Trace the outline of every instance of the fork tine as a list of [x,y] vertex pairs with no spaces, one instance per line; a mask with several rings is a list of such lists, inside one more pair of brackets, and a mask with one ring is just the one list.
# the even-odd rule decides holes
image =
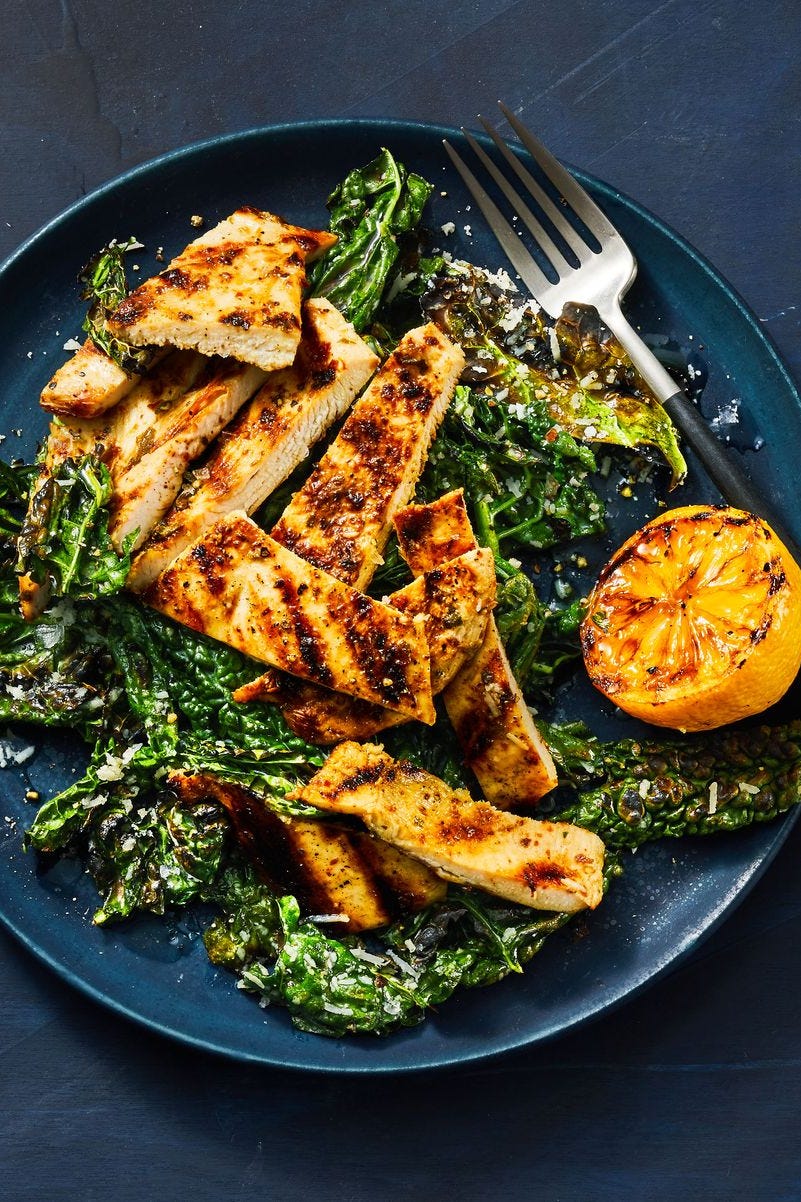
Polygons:
[[573,177],[530,132],[508,108],[503,102],[498,101],[499,108],[523,144],[561,195],[589,230],[602,242],[619,240],[620,236],[600,209]]
[[540,295],[551,288],[551,284],[522,243],[519,237],[459,155],[447,140],[443,139],[443,145],[451,160],[518,274],[535,297]]
[[544,228],[524,202],[518,192],[513,188],[476,140],[466,129],[462,128],[462,132],[471,148],[504,194],[514,210],[536,240],[543,252],[560,275],[566,267],[569,271],[572,266]]
[[576,255],[580,263],[589,257],[590,252],[586,242],[572,225],[565,218],[554,203],[490,123],[480,113],[478,118],[482,125],[506,160],[516,173],[526,188],[569,246]]

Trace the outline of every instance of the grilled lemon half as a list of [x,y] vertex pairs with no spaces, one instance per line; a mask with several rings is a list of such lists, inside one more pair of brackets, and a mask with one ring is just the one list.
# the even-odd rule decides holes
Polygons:
[[801,667],[801,569],[767,522],[749,513],[727,507],[691,506],[666,511],[631,536],[604,567],[591,594],[581,632],[584,661],[593,685],[627,713],[652,724],[688,731],[712,729],[764,711],[786,692]]

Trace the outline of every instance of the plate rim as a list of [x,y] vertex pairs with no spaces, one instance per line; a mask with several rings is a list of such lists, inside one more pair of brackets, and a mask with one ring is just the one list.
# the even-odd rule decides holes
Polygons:
[[[723,896],[717,913],[698,931],[690,932],[678,946],[674,945],[658,966],[627,989],[593,1007],[590,1002],[567,1022],[553,1023],[533,1036],[514,1034],[486,1049],[448,1054],[447,1048],[418,1064],[402,1063],[323,1064],[265,1054],[227,1047],[145,1015],[103,991],[43,948],[0,908],[0,921],[15,940],[62,980],[95,1003],[160,1036],[228,1060],[299,1072],[366,1075],[427,1072],[437,1069],[447,1069],[493,1059],[548,1042],[609,1015],[679,967],[698,945],[711,936],[747,897],[771,865],[799,818],[798,806],[778,819],[772,840],[762,856],[733,893]],[[281,135],[327,131],[387,131],[387,141],[394,130],[462,141],[465,135],[455,127],[435,123],[380,117],[337,117],[254,126],[186,144],[146,160],[114,176],[61,210],[26,238],[0,263],[0,280],[45,237],[82,210],[160,168],[198,156],[214,148]],[[664,236],[695,264],[730,301],[769,354],[774,366],[801,412],[801,392],[772,338],[744,298],[700,251],[647,207],[595,175],[567,164],[575,175],[601,197],[618,202]],[[477,140],[490,145],[488,136],[480,133]]]

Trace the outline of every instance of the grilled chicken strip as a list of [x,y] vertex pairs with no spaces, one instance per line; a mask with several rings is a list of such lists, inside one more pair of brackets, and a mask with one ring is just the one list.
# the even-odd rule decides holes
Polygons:
[[[433,323],[409,332],[384,364],[353,409],[341,431],[301,489],[296,493],[270,534],[310,562],[358,589],[365,588],[379,563],[391,531],[393,517],[409,500],[464,364],[464,354]],[[276,685],[273,673],[246,685],[249,698],[268,697]]]
[[474,801],[465,790],[452,790],[438,778],[405,761],[395,761],[377,745],[346,742],[339,745],[311,781],[291,796],[324,810],[359,816],[373,833],[434,869],[444,879],[472,886],[534,909],[571,912],[597,906],[602,899],[603,842],[593,833],[567,823],[540,821],[508,814],[482,801]]
[[51,471],[67,458],[79,458],[87,454],[95,454],[107,464],[114,480],[118,479],[124,471],[141,457],[141,452],[158,440],[158,431],[154,429],[178,399],[196,383],[211,361],[193,352],[179,351],[160,354],[159,362],[117,403],[112,411],[92,417],[58,416],[51,421],[44,456],[44,467]]
[[347,419],[339,434],[304,485],[295,495],[271,533],[273,538],[305,559],[356,588],[363,588],[375,570],[390,534],[395,513],[409,501],[429,448],[464,365],[464,354],[433,323],[409,332],[377,373]]
[[[490,618],[480,650],[463,665],[443,693],[444,703],[468,764],[477,778],[488,801],[501,808],[534,804],[557,785],[557,773],[550,751],[538,731],[512,671],[494,620]],[[444,496],[429,506],[412,505],[397,515],[395,523],[401,553],[415,574],[429,571],[438,564],[440,555],[448,556],[476,543],[460,490]]]
[[[429,652],[432,694],[438,694],[481,645],[495,600],[495,577],[493,556],[489,550],[474,549],[425,574],[387,598],[387,603],[410,616],[424,615]],[[379,731],[406,721],[405,717],[379,706],[347,697],[277,673],[268,673],[258,681],[244,686],[232,694],[236,701],[264,700],[279,705],[290,728],[310,743],[329,745],[344,739],[367,739]]]
[[121,302],[106,324],[112,333],[135,345],[170,345],[233,358],[269,371],[289,366],[294,360],[301,334],[300,312],[302,291],[305,285],[305,262],[335,243],[335,236],[325,232],[305,230],[288,224],[270,213],[245,206],[188,245],[160,274],[146,281]]
[[[186,468],[210,443],[265,379],[261,369],[231,360],[205,360],[191,352],[188,359],[205,363],[202,374],[193,387],[169,403],[151,405],[147,399],[124,415],[120,437],[109,455],[114,488],[110,509],[110,533],[119,546],[128,534],[138,530],[133,549],[141,545],[154,525],[163,517],[179,492]],[[136,391],[144,390],[149,382],[144,380]],[[142,429],[142,418],[150,419],[146,429]]]
[[140,376],[125,371],[88,338],[65,364],[58,369],[41,393],[40,402],[43,408],[52,413],[80,418],[91,417],[104,412],[112,407],[138,383]]
[[271,374],[256,395],[219,436],[208,460],[196,473],[192,485],[186,485],[163,520],[153,529],[132,566],[127,585],[136,592],[145,589],[186,546],[227,513],[240,509],[252,513],[308,454],[311,447],[344,412],[375,370],[379,359],[328,300],[309,300],[303,308],[303,335],[293,366]]
[[364,832],[350,831],[317,820],[283,819],[272,812],[257,795],[240,786],[223,782],[211,775],[174,772],[168,782],[189,805],[212,798],[226,808],[238,841],[249,859],[276,893],[295,895],[305,915],[345,915],[349,921],[337,923],[336,931],[354,933],[387,925],[402,914],[415,912],[445,896],[446,884],[423,864]]
[[429,658],[422,618],[413,619],[360,593],[300,558],[264,533],[241,512],[220,520],[169,567],[143,596],[156,609],[267,664],[327,687],[383,705],[431,725],[435,720],[430,681]]
[[78,459],[97,450],[99,436],[106,425],[102,418],[88,419],[61,418],[57,417],[50,421],[42,466],[45,472],[50,472],[67,458]]

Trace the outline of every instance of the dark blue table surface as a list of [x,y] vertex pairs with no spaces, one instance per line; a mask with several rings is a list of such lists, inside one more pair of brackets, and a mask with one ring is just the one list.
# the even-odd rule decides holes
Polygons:
[[[801,957],[793,930],[801,912],[801,828],[796,828],[766,876],[727,923],[676,971],[612,1015],[545,1047],[461,1071],[378,1080],[321,1078],[236,1065],[175,1046],[108,1013],[60,982],[0,930],[0,1194],[10,1202],[249,1198],[356,1200],[453,1197],[484,1199],[800,1199]],[[713,261],[762,319],[796,378],[801,380],[801,261],[796,250],[801,219],[801,9],[796,0],[663,0],[550,0],[404,0],[274,4],[130,0],[5,0],[0,7],[0,198],[0,258],[72,200],[130,166],[185,143],[250,126],[318,117],[373,115],[463,124],[501,95],[564,157],[615,184],[671,223]]]

